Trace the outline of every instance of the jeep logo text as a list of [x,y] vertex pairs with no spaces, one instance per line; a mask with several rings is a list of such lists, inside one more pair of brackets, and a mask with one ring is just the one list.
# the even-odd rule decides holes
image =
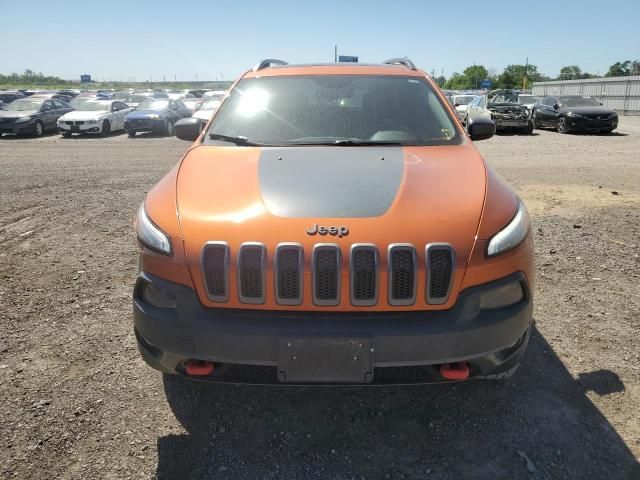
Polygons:
[[347,227],[341,226],[322,226],[315,224],[306,230],[308,235],[314,235],[318,234],[323,236],[326,235],[337,236],[341,238],[348,235],[349,231]]

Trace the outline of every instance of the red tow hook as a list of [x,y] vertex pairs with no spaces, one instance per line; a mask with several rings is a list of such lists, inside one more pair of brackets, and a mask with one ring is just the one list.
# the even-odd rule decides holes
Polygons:
[[186,373],[191,376],[204,376],[212,374],[214,370],[214,365],[212,362],[201,360],[192,360],[194,359],[186,361],[185,366]]
[[468,379],[469,375],[469,367],[467,362],[458,362],[451,364],[444,364],[440,366],[440,373],[442,377],[448,380],[463,380]]

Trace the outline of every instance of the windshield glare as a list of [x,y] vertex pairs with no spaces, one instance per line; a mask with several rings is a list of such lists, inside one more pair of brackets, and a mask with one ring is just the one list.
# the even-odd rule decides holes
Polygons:
[[207,133],[235,137],[243,137],[249,141],[267,145],[330,144],[341,141],[399,143],[409,145],[442,145],[460,142],[460,137],[448,113],[432,88],[423,80],[411,77],[352,75],[306,75],[242,79],[221,106]]
[[600,103],[591,97],[559,97],[559,103],[563,106],[571,107],[594,106],[600,106]]
[[5,111],[36,111],[40,109],[42,105],[43,101],[23,100],[16,100],[10,103],[5,107]]
[[169,101],[159,101],[155,99],[147,99],[138,106],[138,110],[162,110],[168,107]]
[[93,101],[88,101],[79,105],[76,110],[79,111],[110,111],[110,103],[97,102]]

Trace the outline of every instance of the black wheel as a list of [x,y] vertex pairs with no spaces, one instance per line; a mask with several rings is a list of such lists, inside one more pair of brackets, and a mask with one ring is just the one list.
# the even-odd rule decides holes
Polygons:
[[69,132],[63,132],[62,135],[65,138],[69,138],[73,135]]
[[565,117],[559,117],[557,121],[556,129],[558,133],[565,134],[569,132],[568,126],[567,126]]
[[133,130],[129,130],[129,128],[126,132],[128,136],[128,137],[133,138],[136,136],[136,132]]
[[537,129],[541,127],[538,125],[536,112],[535,111],[532,113],[532,117],[531,119],[533,127],[533,129]]
[[530,120],[527,125],[523,130],[523,133],[529,135],[531,135],[532,134],[534,129],[534,125],[532,120]]
[[33,133],[34,137],[40,137],[42,136],[44,132],[44,128],[42,122],[38,121],[37,120],[34,127],[34,131]]
[[106,137],[110,136],[111,132],[111,126],[109,121],[108,120],[104,120],[102,125],[101,134],[102,137]]
[[611,134],[613,132],[614,128],[611,128],[607,129],[601,130],[602,133],[607,134]]
[[174,131],[173,122],[169,120],[167,120],[165,125],[165,129],[164,134],[167,136],[172,136],[174,135]]

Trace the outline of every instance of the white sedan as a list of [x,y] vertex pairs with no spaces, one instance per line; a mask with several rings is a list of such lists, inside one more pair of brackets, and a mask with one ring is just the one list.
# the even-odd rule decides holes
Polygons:
[[93,133],[100,134],[105,137],[109,135],[112,131],[123,130],[125,116],[134,109],[122,102],[117,100],[91,100],[79,105],[77,109],[62,116],[58,120],[57,124],[58,130],[62,135],[66,137],[70,136],[74,133]]
[[203,125],[207,124],[217,110],[221,103],[221,100],[206,100],[198,110],[196,110],[192,117],[202,120]]

